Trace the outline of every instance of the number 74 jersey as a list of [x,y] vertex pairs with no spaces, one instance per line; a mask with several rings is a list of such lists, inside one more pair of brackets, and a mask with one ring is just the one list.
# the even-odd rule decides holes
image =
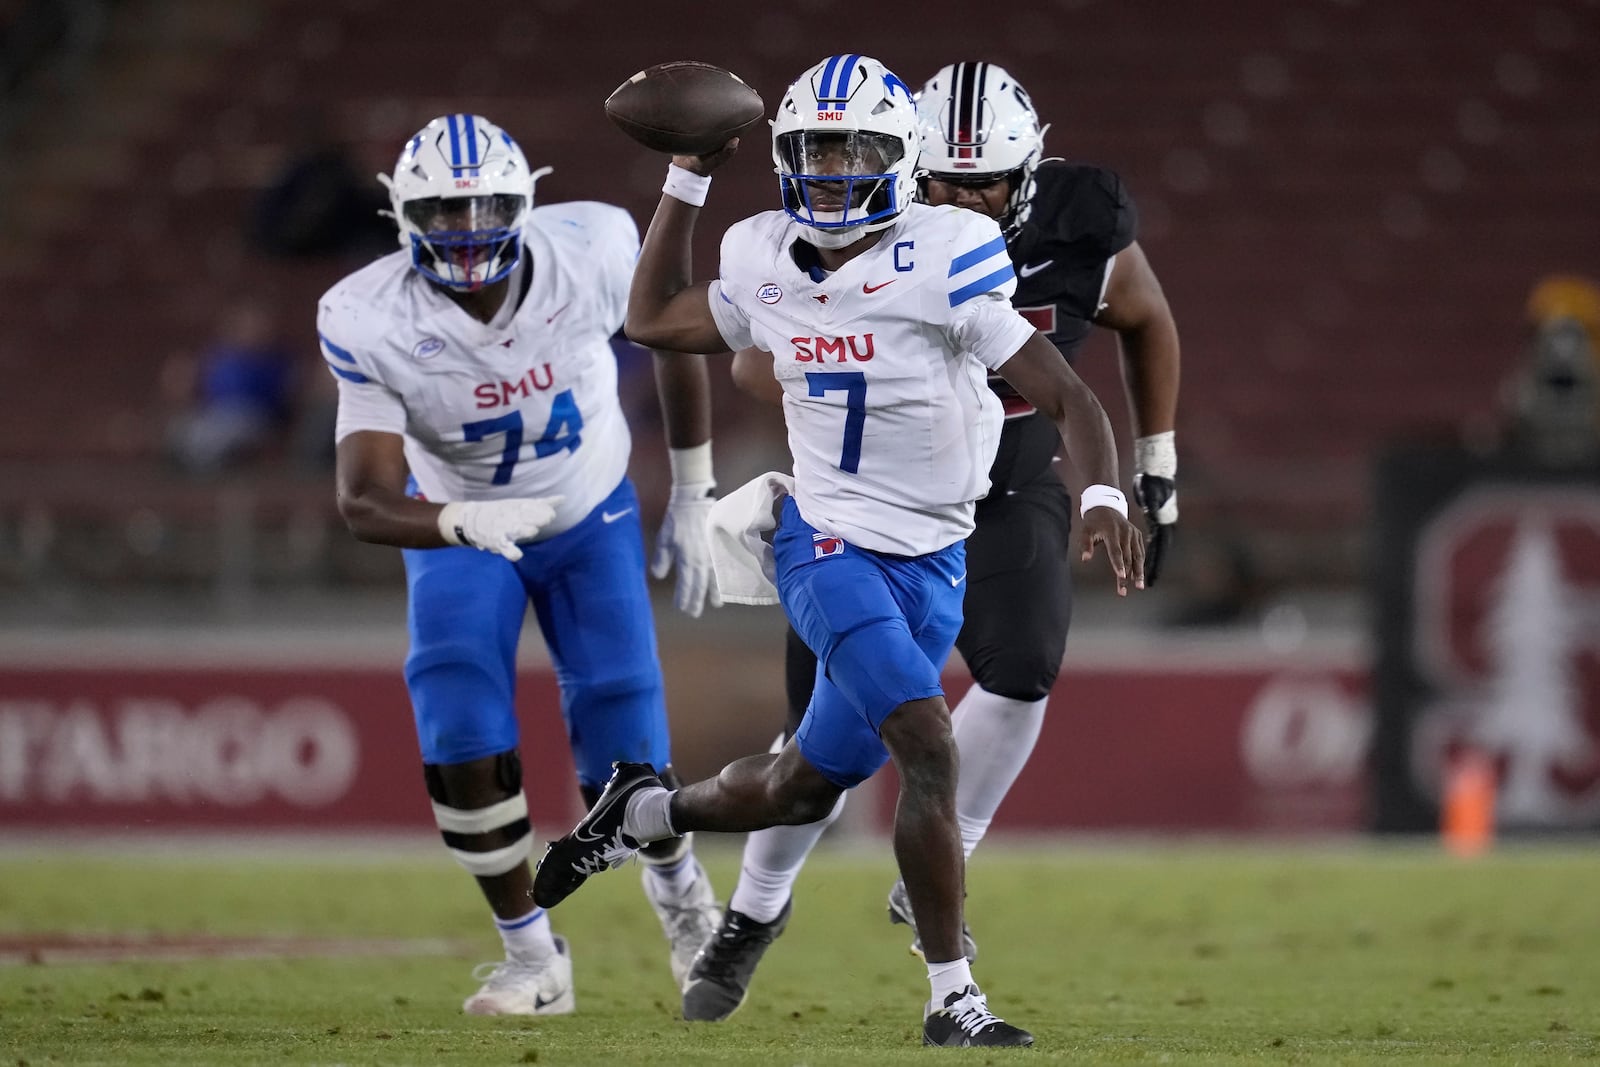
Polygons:
[[322,355],[340,390],[337,437],[364,430],[401,434],[412,473],[424,498],[441,502],[555,495],[565,497],[547,533],[555,534],[578,523],[616,488],[626,471],[631,442],[617,394],[617,363],[609,341],[621,326],[639,241],[633,219],[619,207],[576,201],[533,208],[523,232],[523,259],[511,277],[507,305],[489,324],[476,320],[412,269],[408,251],[388,255],[337,283],[320,301],[318,323]]
[[974,502],[987,492],[1003,415],[1000,403],[986,383],[987,370],[999,368],[1035,331],[1009,304],[1017,282],[1003,238],[994,220],[964,209],[912,204],[872,247],[832,273],[822,272],[798,225],[781,212],[764,213],[732,226],[723,238],[720,278],[707,297],[723,338],[731,348],[759,347],[772,353],[775,376],[784,389],[784,412],[801,516],[814,527],[866,549],[900,555],[925,555],[965,538],[973,529]]

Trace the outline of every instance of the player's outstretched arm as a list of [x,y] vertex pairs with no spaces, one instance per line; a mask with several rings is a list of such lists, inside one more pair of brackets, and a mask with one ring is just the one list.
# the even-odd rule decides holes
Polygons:
[[737,150],[737,137],[717,152],[706,156],[674,156],[660,203],[644,238],[632,282],[624,331],[632,341],[650,347],[693,353],[721,352],[728,350],[710,310],[706,286],[692,283],[692,238],[694,226],[709,187],[711,172]]
[[496,553],[514,561],[522,557],[516,542],[530,540],[554,519],[560,496],[441,504],[412,498],[404,492],[408,473],[401,435],[372,431],[358,431],[339,440],[336,451],[336,491],[339,510],[351,532],[360,541],[404,548],[433,548],[462,545]]
[[1133,487],[1145,515],[1149,539],[1146,567],[1146,581],[1152,585],[1157,579],[1177,521],[1175,423],[1180,367],[1178,330],[1159,282],[1136,241],[1117,255],[1097,324],[1117,332],[1121,353],[1122,371],[1135,437]]
[[1103,307],[1095,318],[1096,325],[1116,331],[1121,351],[1123,378],[1135,435],[1142,437],[1174,430],[1180,377],[1179,335],[1171,311],[1157,277],[1136,241],[1118,254],[1107,285]]
[[1142,534],[1126,517],[1126,504],[1115,486],[1119,483],[1116,447],[1111,425],[1097,398],[1044,335],[1035,331],[1018,352],[1000,366],[997,372],[1030,403],[1055,422],[1075,467],[1089,488],[1084,491],[1082,531],[1083,559],[1091,558],[1097,544],[1104,544],[1116,579],[1118,595],[1125,595],[1129,584],[1143,589],[1144,541]]

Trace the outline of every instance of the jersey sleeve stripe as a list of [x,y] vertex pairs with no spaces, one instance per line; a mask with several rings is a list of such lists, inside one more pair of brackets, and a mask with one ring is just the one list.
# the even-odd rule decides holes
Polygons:
[[322,345],[329,354],[351,364],[357,363],[356,359],[349,351],[338,346],[319,331],[318,336]]
[[990,291],[1005,283],[1014,279],[1015,275],[1012,266],[1008,260],[1004,266],[985,277],[961,287],[949,294],[949,304],[953,308],[974,297]]
[[952,277],[996,255],[1005,253],[1005,241],[1003,236],[996,236],[993,240],[973,250],[963,253],[952,260],[949,268],[948,277]]
[[359,384],[367,384],[372,380],[361,373],[347,370],[331,362],[325,360],[330,371],[340,378]]

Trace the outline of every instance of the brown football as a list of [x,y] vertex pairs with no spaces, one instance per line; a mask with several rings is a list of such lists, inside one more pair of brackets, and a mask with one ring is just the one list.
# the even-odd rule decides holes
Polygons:
[[730,71],[702,62],[683,60],[657,64],[635,74],[616,89],[605,102],[606,115],[624,132],[648,148],[679,155],[709,154],[764,117],[764,104],[758,93]]

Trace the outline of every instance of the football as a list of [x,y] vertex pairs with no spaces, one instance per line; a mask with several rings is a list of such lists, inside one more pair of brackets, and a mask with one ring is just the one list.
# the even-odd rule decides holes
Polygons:
[[625,133],[648,148],[679,155],[703,155],[714,151],[764,116],[764,104],[758,92],[729,71],[707,63],[684,60],[657,64],[637,73],[619,86],[605,101],[606,115]]

